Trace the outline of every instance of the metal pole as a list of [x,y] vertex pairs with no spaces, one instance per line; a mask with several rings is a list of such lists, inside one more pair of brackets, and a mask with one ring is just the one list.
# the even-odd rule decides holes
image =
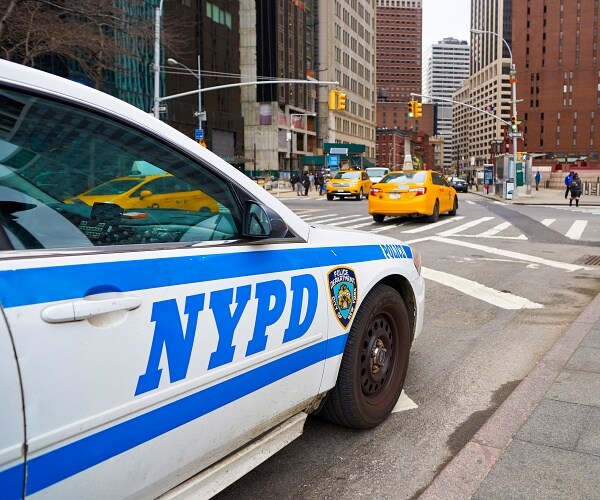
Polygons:
[[202,129],[202,96],[201,73],[201,58],[198,52],[197,59],[197,65],[198,71],[197,75],[198,83],[198,129]]
[[[516,82],[516,71],[515,66],[512,62],[512,52],[511,55],[511,70],[510,75],[511,83],[512,105],[512,110],[513,116],[517,116]],[[517,136],[513,133],[513,170],[512,175],[514,182],[513,199],[518,198],[517,181]],[[511,177],[510,173],[508,177]],[[514,133],[518,131],[513,131]]]
[[153,112],[155,117],[159,119],[160,113],[160,40],[160,25],[163,0],[161,0],[159,6],[155,10],[154,56],[153,73],[154,71],[154,89]]

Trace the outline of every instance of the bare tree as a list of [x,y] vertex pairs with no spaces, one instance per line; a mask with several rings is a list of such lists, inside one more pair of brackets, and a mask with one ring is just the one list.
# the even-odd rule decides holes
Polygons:
[[52,57],[62,61],[77,64],[81,72],[88,77],[96,88],[101,84],[104,70],[118,70],[116,62],[121,57],[145,59],[144,55],[152,51],[153,35],[153,15],[154,9],[141,0],[129,0],[127,13],[113,0],[0,0],[0,57],[29,66],[36,67],[42,60]]

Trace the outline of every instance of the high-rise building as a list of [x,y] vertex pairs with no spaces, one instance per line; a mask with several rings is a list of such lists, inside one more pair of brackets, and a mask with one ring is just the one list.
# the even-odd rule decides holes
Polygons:
[[496,142],[503,140],[512,110],[510,73],[512,60],[511,56],[512,34],[511,24],[512,16],[512,0],[471,0],[471,29],[480,31],[471,34],[471,52],[470,77],[454,95],[453,100],[463,101],[472,108],[453,104],[453,160],[464,169],[483,165],[489,161],[491,149]]
[[600,47],[599,30],[600,6],[598,0],[580,0],[576,2],[567,2],[563,0],[530,0],[526,2],[514,2],[512,26],[514,46],[513,51],[518,79],[518,97],[523,100],[518,104],[518,119],[523,121],[524,151],[541,154],[546,164],[555,165],[565,170],[600,167],[598,155],[600,148]]
[[[452,94],[461,87],[463,81],[469,77],[469,59],[470,51],[467,41],[460,41],[454,38],[446,38],[428,47],[424,54],[422,89],[423,95],[448,100],[431,100],[437,108],[437,125],[435,134],[443,139],[443,157],[440,164],[435,166],[442,166],[446,168],[452,166],[452,102]],[[429,100],[424,98],[425,103]]]
[[319,143],[351,143],[360,145],[365,147],[364,157],[375,158],[376,77],[375,38],[376,24],[375,5],[373,0],[313,0],[316,6],[317,16],[315,24],[316,52],[315,77],[320,80],[337,81],[339,90],[346,95],[346,105],[344,110],[328,110],[328,87],[319,87],[318,127]]
[[[242,112],[244,119],[246,159],[251,159],[250,165],[246,165],[246,170],[295,170],[301,168],[302,157],[313,152],[316,142],[315,126],[316,116],[316,88],[310,85],[283,83],[269,83],[242,87]],[[295,80],[305,80],[314,65],[314,44],[313,27],[315,14],[312,0],[287,0],[275,2],[271,0],[240,0],[240,22],[241,38],[240,49],[242,78],[247,81],[271,81],[276,79]]]
[[[232,76],[240,74],[239,29],[239,0],[213,0],[201,6],[196,2],[165,2],[164,7],[163,23],[168,33],[172,33],[176,22],[178,34],[184,41],[177,41],[181,46],[177,56],[170,48],[168,38],[163,49],[165,95],[174,95],[191,91],[200,87],[204,90],[199,101],[197,93],[166,101],[166,112],[163,117],[173,126],[192,138],[196,136],[195,129],[202,130],[203,141],[211,150],[231,163],[241,162],[244,155],[243,121],[241,116],[240,87],[211,90],[207,89],[240,81],[238,77],[232,80]],[[207,119],[200,121],[198,116],[200,106]],[[177,63],[167,64],[171,59],[176,59]]]
[[378,102],[406,102],[411,99],[410,93],[420,93],[421,88],[422,34],[422,0],[377,0],[376,11],[376,23],[377,31],[376,36],[377,84]]

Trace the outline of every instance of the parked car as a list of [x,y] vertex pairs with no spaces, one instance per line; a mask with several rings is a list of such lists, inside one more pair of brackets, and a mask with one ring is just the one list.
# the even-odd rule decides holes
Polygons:
[[462,178],[458,177],[454,177],[452,176],[448,178],[448,180],[449,184],[458,192],[468,193],[468,184],[466,180]]
[[391,172],[378,183],[372,186],[369,195],[369,211],[375,222],[382,222],[386,216],[399,216],[422,215],[427,216],[429,221],[436,222],[440,213],[448,212],[451,216],[456,214],[458,207],[458,198],[456,192],[447,182],[444,176],[437,172],[429,170],[405,170],[397,172]]
[[385,167],[369,167],[365,169],[369,176],[373,184],[375,184],[379,182],[387,173],[389,173],[390,169]]
[[[148,113],[84,85],[0,59],[0,385],[0,490],[2,498],[155,498],[164,495],[209,498],[301,434],[308,414],[316,412],[332,422],[356,429],[372,428],[387,418],[399,398],[407,371],[411,344],[423,327],[424,287],[419,254],[407,244],[378,234],[310,226],[262,187],[217,156]],[[219,213],[197,210],[197,206],[132,206],[117,198],[66,203],[87,190],[83,184],[97,185],[137,166],[160,171],[215,200]],[[60,177],[50,184],[45,173]]]
[[368,195],[372,183],[368,175],[365,171],[357,170],[340,170],[327,182],[326,189],[327,199],[332,200],[336,197],[342,198],[351,197],[359,200]]

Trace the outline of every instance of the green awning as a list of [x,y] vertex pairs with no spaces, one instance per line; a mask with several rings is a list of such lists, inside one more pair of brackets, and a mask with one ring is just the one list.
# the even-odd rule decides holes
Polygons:
[[301,164],[304,165],[310,165],[321,166],[325,164],[325,161],[324,156],[320,155],[321,156],[303,156],[301,159]]

